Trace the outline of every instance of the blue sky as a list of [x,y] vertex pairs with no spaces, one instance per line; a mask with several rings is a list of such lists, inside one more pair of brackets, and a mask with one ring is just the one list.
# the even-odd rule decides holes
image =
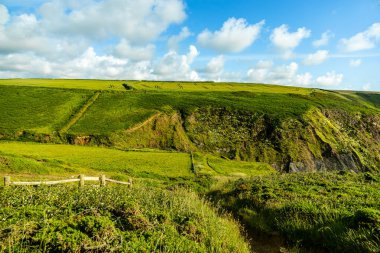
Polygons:
[[106,0],[0,0],[0,78],[25,77],[128,79],[173,80],[206,80],[280,84],[331,89],[380,90],[380,0],[308,0],[275,0],[258,1],[252,0]]

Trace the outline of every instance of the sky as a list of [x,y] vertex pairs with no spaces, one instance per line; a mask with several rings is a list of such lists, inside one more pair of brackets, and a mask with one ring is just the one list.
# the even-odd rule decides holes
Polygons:
[[0,78],[81,78],[135,80],[170,80],[266,83],[318,88],[380,91],[380,0],[225,0],[18,0],[0,0]]

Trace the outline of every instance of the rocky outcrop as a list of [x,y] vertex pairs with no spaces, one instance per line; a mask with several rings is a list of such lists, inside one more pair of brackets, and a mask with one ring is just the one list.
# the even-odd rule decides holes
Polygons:
[[270,163],[279,171],[293,172],[302,171],[345,170],[361,171],[376,170],[380,167],[380,119],[379,115],[356,114],[352,115],[344,111],[324,110],[313,108],[300,117],[291,117],[280,119],[267,115],[220,108],[203,108],[196,111],[186,119],[185,129],[190,139],[198,149],[235,159]]

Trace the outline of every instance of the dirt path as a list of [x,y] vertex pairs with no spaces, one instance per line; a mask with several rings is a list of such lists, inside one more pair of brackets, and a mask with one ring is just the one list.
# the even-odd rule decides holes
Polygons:
[[255,253],[285,253],[290,252],[285,248],[286,243],[284,239],[280,236],[275,234],[272,235],[255,233],[251,232],[247,232],[250,240],[252,251]]
[[59,133],[62,134],[66,133],[72,126],[78,122],[78,121],[84,114],[88,109],[98,98],[101,92],[96,92],[80,109],[68,122],[66,125],[59,130]]

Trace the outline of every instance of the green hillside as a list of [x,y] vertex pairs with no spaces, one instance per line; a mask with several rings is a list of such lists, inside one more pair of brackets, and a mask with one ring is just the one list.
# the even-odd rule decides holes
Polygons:
[[[5,228],[0,231],[0,251],[15,252],[29,252],[43,247],[46,251],[84,252],[88,249],[122,252],[174,252],[181,248],[185,252],[247,252],[251,249],[244,236],[250,238],[253,250],[266,248],[284,252],[334,252],[379,252],[379,227],[380,117],[380,94],[373,92],[337,91],[259,84],[196,82],[174,82],[40,79],[1,79],[0,87],[0,176],[11,176],[12,180],[28,181],[69,178],[81,174],[92,176],[104,174],[113,179],[126,181],[133,177],[135,189],[113,187],[101,188],[90,184],[80,191],[74,186],[26,188],[18,187],[0,187],[0,225]],[[245,227],[247,234],[237,224],[224,210],[231,212]],[[213,202],[207,203],[198,195],[205,195]]]
[[190,252],[225,252],[248,253],[250,246],[240,232],[240,227],[230,216],[218,214],[217,210],[194,193],[179,189],[168,191],[155,188],[133,187],[134,188],[116,187],[97,188],[91,187],[82,189],[72,186],[56,186],[52,187],[1,189],[0,200],[0,252]]
[[[351,170],[358,171],[378,170],[380,163],[380,109],[379,105],[380,95],[376,93],[343,92],[257,84],[127,81],[113,81],[130,88],[121,90],[107,88],[107,81],[94,81],[93,86],[91,80],[54,80],[23,79],[19,80],[1,80],[0,95],[3,109],[0,113],[0,138],[10,140],[24,140],[87,145],[100,145],[122,149],[147,148],[181,151],[199,151],[231,159],[266,163],[280,171]],[[60,86],[71,89],[50,88]],[[87,89],[72,89],[75,86]]]

